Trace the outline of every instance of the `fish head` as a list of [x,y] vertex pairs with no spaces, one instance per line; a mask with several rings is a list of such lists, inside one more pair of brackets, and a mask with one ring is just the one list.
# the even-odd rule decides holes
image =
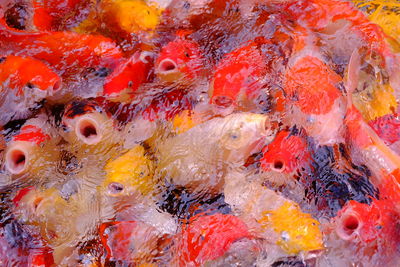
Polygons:
[[146,82],[150,69],[152,65],[152,60],[151,55],[147,52],[143,52],[134,54],[131,58],[121,62],[119,66],[107,77],[103,87],[103,95],[109,100],[119,101],[124,100],[131,100],[133,97],[133,95],[142,83]]
[[213,106],[227,109],[232,106],[239,106],[249,100],[256,98],[264,85],[264,76],[266,73],[267,68],[264,59],[254,43],[240,48],[226,55],[225,56],[216,67],[209,90],[210,102]]
[[200,76],[203,69],[204,69],[203,58],[199,45],[194,41],[181,37],[179,37],[163,47],[156,61],[156,73],[159,78],[168,82],[176,82],[186,80],[192,80]]
[[261,160],[261,167],[266,171],[273,171],[287,173],[291,173],[306,162],[311,159],[311,156],[305,139],[300,136],[292,134],[288,131],[280,131],[277,135],[273,141],[263,148],[263,156]]
[[247,157],[260,150],[265,143],[269,143],[273,138],[275,134],[275,129],[268,116],[262,114],[246,113],[235,113],[223,118],[222,123],[221,121],[219,140],[221,146],[229,155],[237,157],[242,156]]
[[126,153],[118,158],[108,163],[105,167],[106,177],[102,184],[102,189],[105,193],[107,195],[111,197],[120,197],[134,195],[146,195],[150,193],[153,187],[153,182],[152,182],[154,171],[154,167],[152,161],[145,155],[145,151],[143,147],[139,145],[137,145]]

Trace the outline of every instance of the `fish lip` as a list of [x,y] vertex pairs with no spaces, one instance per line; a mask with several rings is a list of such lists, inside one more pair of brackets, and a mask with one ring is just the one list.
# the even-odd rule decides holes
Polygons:
[[[29,166],[30,156],[30,146],[32,145],[30,142],[20,141],[19,142],[7,150],[5,157],[5,166],[8,171],[12,174],[17,175],[21,174],[26,171],[28,164]],[[23,163],[20,162],[23,161]]]
[[88,145],[94,145],[98,143],[102,140],[102,135],[100,130],[100,126],[98,121],[88,116],[83,116],[79,118],[78,117],[75,127],[75,133],[78,138],[83,142]]
[[178,72],[178,67],[177,63],[173,60],[169,58],[166,58],[159,62],[159,63],[157,67],[157,73],[162,75],[174,73]]
[[[362,221],[357,218],[359,218],[359,214],[352,210],[348,212],[347,212],[341,216],[338,223],[339,223],[340,227],[336,227],[336,232],[339,237],[344,240],[351,240],[355,239],[356,235],[358,234],[359,230],[363,225]],[[350,228],[345,226],[345,221],[349,219],[351,218],[355,219],[357,224],[355,228],[352,224]],[[350,222],[351,224],[355,222]]]

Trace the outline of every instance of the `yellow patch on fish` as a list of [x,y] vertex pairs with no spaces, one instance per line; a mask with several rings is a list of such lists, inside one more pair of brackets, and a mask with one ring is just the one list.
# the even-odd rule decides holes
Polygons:
[[[103,188],[109,191],[109,195],[115,196],[122,195],[127,195],[138,192],[145,195],[152,191],[154,186],[153,179],[154,167],[152,161],[146,157],[144,147],[137,145],[126,153],[114,160],[110,162],[105,166],[106,178],[103,183]],[[117,192],[110,191],[110,184],[115,184],[123,187]]]
[[176,133],[180,134],[187,131],[188,130],[197,125],[196,124],[194,121],[192,114],[187,110],[185,110],[174,117],[172,120],[173,127]]
[[131,33],[135,33],[141,31],[150,31],[154,30],[159,23],[162,10],[152,5],[148,5],[145,1],[139,0],[108,0],[104,1],[103,8],[104,13],[108,14],[107,16],[113,17],[113,19],[118,25],[121,29],[127,32]]
[[285,200],[284,204],[275,210],[266,212],[262,219],[258,222],[265,228],[273,227],[272,228],[279,236],[277,243],[283,250],[290,254],[296,254],[302,251],[309,251],[323,249],[322,234],[319,228],[319,222],[312,218],[310,214],[303,213],[299,207],[291,202]]
[[400,28],[398,25],[400,18],[400,2],[397,0],[368,0],[353,0],[357,7],[361,8],[364,10],[366,10],[369,16],[367,17],[373,22],[380,26],[386,34],[390,37],[388,41],[396,51],[396,52],[400,52]]
[[362,113],[363,117],[366,121],[370,121],[387,114],[393,113],[393,111],[397,109],[397,104],[395,96],[394,91],[389,84],[384,85],[379,85],[374,88],[366,89],[359,93],[355,94],[353,98],[354,104],[358,110]]

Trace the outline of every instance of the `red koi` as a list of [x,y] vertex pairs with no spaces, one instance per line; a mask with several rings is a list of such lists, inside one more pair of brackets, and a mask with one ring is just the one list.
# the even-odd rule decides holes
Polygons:
[[274,170],[280,172],[287,173],[291,173],[303,165],[312,158],[309,150],[305,139],[300,136],[294,135],[287,131],[280,131],[271,143],[264,147],[263,151],[263,156],[261,160],[261,166],[265,171]]
[[177,241],[175,249],[179,266],[199,266],[208,261],[216,259],[224,254],[234,242],[244,238],[252,238],[246,225],[238,218],[232,215],[215,214],[213,215],[198,215],[190,219],[189,224],[183,226],[182,231],[176,238]]
[[160,79],[169,82],[187,83],[201,76],[204,69],[204,61],[200,47],[196,42],[183,37],[184,36],[179,36],[174,41],[170,42],[162,48],[160,53],[156,61],[156,73]]
[[115,69],[106,79],[103,89],[103,95],[109,100],[131,100],[134,95],[133,95],[140,86],[142,84],[147,81],[148,76],[152,66],[151,62],[149,58],[142,58],[146,53],[135,53],[131,58],[126,60]]
[[49,63],[55,69],[57,73],[63,77],[77,73],[83,69],[93,69],[95,70],[105,68],[110,69],[114,69],[121,60],[122,56],[121,52],[113,41],[107,38],[98,35],[80,34],[72,32],[29,32],[13,29],[7,26],[3,19],[0,22],[0,42],[2,50],[5,54],[11,53],[18,53],[18,55],[30,57]]
[[40,31],[49,31],[58,30],[68,19],[73,18],[79,17],[83,10],[87,7],[91,0],[32,0],[33,12],[33,22],[36,28]]
[[244,99],[255,99],[262,88],[264,84],[263,79],[267,72],[266,61],[259,50],[257,42],[253,42],[248,45],[237,49],[228,54],[221,60],[217,66],[212,79],[210,91],[211,103],[216,106],[226,108],[232,106],[237,106]]
[[61,80],[59,76],[45,64],[41,61],[30,58],[9,55],[0,62],[0,82],[2,83],[2,87],[7,87],[16,90],[15,95],[23,95],[24,93],[23,89],[26,87],[30,88],[33,87],[43,91],[49,90],[50,91],[59,89],[61,82]]

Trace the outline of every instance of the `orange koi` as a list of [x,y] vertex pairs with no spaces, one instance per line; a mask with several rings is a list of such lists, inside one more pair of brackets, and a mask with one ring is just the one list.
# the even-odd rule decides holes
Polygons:
[[244,100],[254,100],[264,85],[263,79],[267,72],[267,68],[266,61],[258,48],[258,42],[252,42],[250,44],[237,49],[228,54],[220,61],[215,70],[212,80],[209,92],[210,96],[210,102],[217,107],[227,108],[233,106],[238,106]]
[[85,34],[80,34],[72,32],[29,32],[13,29],[7,26],[4,20],[0,20],[0,42],[2,51],[6,54],[13,53],[23,56],[31,57],[48,63],[54,68],[57,73],[63,77],[77,73],[85,69],[99,70],[104,68],[109,69],[114,69],[121,60],[122,56],[120,51],[113,41],[102,36]]
[[40,31],[51,31],[60,29],[60,25],[62,25],[68,21],[68,19],[78,17],[79,18],[83,10],[87,7],[91,0],[32,0],[33,12],[33,22],[36,28]]
[[337,88],[337,84],[342,80],[340,76],[333,71],[323,62],[319,58],[312,56],[305,56],[298,59],[292,67],[290,67],[285,77],[285,82],[284,89],[289,98],[294,99],[294,103],[306,114],[314,114],[319,115],[328,113],[332,108],[336,99],[338,99],[341,95],[340,91]]
[[280,131],[271,143],[264,147],[263,151],[263,156],[261,160],[261,167],[266,171],[272,170],[285,173],[291,173],[303,165],[311,159],[311,155],[308,149],[307,144],[305,139],[300,136],[291,134],[289,131]]
[[24,87],[31,88],[37,88],[43,91],[47,90],[51,92],[60,88],[61,80],[59,76],[45,64],[41,61],[26,57],[13,56],[11,55],[0,60],[0,82],[2,83],[1,87],[7,87],[16,90],[15,95],[24,95]]
[[200,47],[196,42],[183,37],[184,36],[178,36],[174,41],[170,42],[162,48],[160,53],[156,61],[156,73],[159,78],[165,81],[170,82],[187,83],[201,76],[204,69],[204,61]]
[[246,238],[251,238],[248,227],[238,218],[232,215],[216,214],[212,215],[198,215],[191,218],[188,224],[182,227],[182,232],[176,236],[176,241],[175,252],[178,258],[176,260],[179,266],[200,266],[206,262],[212,260],[214,260],[224,255],[225,253],[235,241]]

